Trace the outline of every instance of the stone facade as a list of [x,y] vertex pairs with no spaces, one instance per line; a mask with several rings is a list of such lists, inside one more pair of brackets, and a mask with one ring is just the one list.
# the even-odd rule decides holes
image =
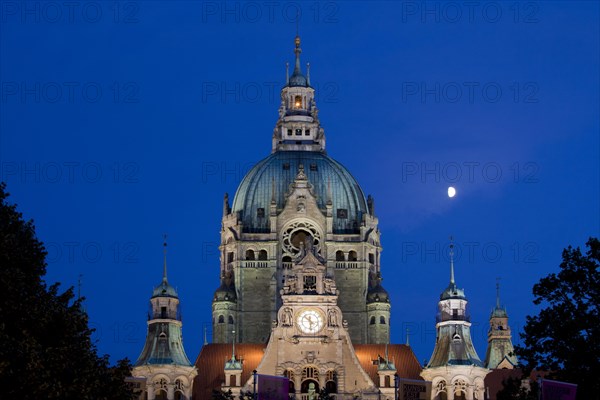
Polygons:
[[[293,73],[282,90],[279,118],[274,129],[272,155],[258,163],[246,176],[240,185],[231,207],[227,194],[224,199],[220,251],[220,271],[221,285],[213,298],[213,343],[227,343],[234,339],[243,343],[266,343],[271,331],[271,321],[275,320],[282,301],[280,293],[292,263],[299,251],[299,243],[309,235],[313,238],[316,251],[324,259],[328,273],[335,277],[339,291],[338,304],[347,319],[350,335],[354,343],[387,343],[389,339],[390,302],[386,293],[385,301],[369,303],[367,299],[370,290],[380,284],[380,235],[372,197],[366,199],[358,184],[347,170],[325,154],[325,135],[318,118],[318,113],[309,77],[302,74],[299,63],[300,41],[296,38],[296,65]],[[304,186],[292,194],[291,187],[299,173],[303,176]],[[376,318],[376,324],[370,324],[371,316]]]
[[506,309],[500,305],[499,288],[497,284],[497,299],[495,308],[492,311],[490,318],[490,327],[488,333],[488,345],[486,353],[485,364],[486,368],[493,369],[513,369],[517,364],[517,359],[514,352],[510,327],[508,323],[508,315]]
[[139,399],[154,400],[191,400],[193,381],[197,374],[197,370],[190,362],[184,350],[182,336],[182,324],[179,309],[179,299],[176,289],[167,281],[166,253],[162,281],[154,290],[150,302],[150,308],[148,318],[148,330],[145,345],[132,371],[133,382],[142,383]]
[[427,367],[423,369],[421,376],[432,383],[431,400],[484,400],[485,387],[484,380],[490,370],[484,367],[473,345],[470,332],[471,323],[467,310],[467,300],[463,289],[458,288],[455,282],[452,246],[451,244],[450,283],[440,296],[436,327],[436,344],[432,355]]
[[[317,393],[324,387],[330,393],[337,393],[339,398],[359,396],[363,398],[376,398],[378,390],[375,384],[363,369],[354,351],[348,329],[348,323],[337,303],[339,293],[332,275],[328,275],[324,259],[320,257],[313,244],[313,240],[310,236],[306,238],[306,245],[301,244],[299,254],[285,278],[283,287],[281,291],[282,303],[272,329],[265,353],[257,369],[258,374],[281,376],[287,376],[291,382],[290,392],[295,393],[298,397],[313,390]],[[294,193],[302,193],[302,176],[300,172]],[[251,390],[252,378],[246,384],[246,390]],[[395,367],[390,373],[395,373]]]

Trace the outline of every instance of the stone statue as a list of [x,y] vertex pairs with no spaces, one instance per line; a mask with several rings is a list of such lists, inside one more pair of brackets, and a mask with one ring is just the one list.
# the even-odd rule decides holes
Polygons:
[[282,325],[285,326],[292,326],[293,323],[292,322],[293,318],[291,309],[290,308],[286,308],[283,310],[282,317]]
[[308,400],[317,400],[317,396],[315,386],[316,385],[312,382],[309,383],[308,395],[308,397],[307,395]]
[[330,326],[334,326],[334,327],[338,325],[337,318],[337,314],[335,310],[329,310],[328,313],[328,323]]

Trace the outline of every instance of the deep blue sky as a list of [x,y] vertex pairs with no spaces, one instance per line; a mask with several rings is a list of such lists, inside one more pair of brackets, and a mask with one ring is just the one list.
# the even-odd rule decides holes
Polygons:
[[[384,286],[392,293],[392,341],[404,343],[406,326],[411,327],[411,343],[420,361],[430,357],[435,340],[434,317],[439,294],[448,283],[447,242],[452,233],[459,248],[456,264],[457,283],[465,288],[470,303],[476,348],[483,359],[489,312],[495,301],[496,276],[502,278],[502,298],[516,332],[534,310],[530,288],[542,277],[558,269],[562,249],[568,245],[582,246],[589,236],[600,234],[599,195],[599,6],[597,2],[482,2],[471,8],[464,3],[422,2],[194,2],[190,1],[78,2],[70,9],[61,2],[4,2],[0,3],[0,129],[0,177],[27,218],[34,218],[39,238],[47,243],[49,254],[48,281],[74,285],[83,273],[82,291],[101,352],[135,360],[143,347],[149,295],[162,276],[162,232],[169,234],[169,280],[178,287],[183,306],[185,347],[191,360],[196,358],[203,341],[203,326],[210,323],[212,294],[219,281],[218,245],[223,192],[233,194],[249,166],[268,155],[287,62],[293,62],[296,8],[301,10],[302,62],[309,61],[330,155],[345,165],[374,199],[382,233]],[[450,200],[445,193],[451,184],[459,194]]]

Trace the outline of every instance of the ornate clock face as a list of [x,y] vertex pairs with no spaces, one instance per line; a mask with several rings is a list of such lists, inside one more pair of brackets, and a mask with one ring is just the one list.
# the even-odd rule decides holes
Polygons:
[[304,310],[299,314],[297,319],[298,325],[301,331],[305,333],[315,333],[321,330],[323,326],[323,319],[322,314],[315,310]]

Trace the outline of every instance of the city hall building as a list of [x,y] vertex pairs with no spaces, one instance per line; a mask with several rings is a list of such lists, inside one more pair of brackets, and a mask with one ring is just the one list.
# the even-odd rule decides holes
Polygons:
[[300,37],[295,37],[295,65],[281,91],[279,116],[272,134],[272,152],[252,168],[242,180],[232,201],[226,193],[223,200],[220,250],[219,284],[212,299],[212,343],[204,345],[194,363],[190,362],[183,348],[178,294],[167,278],[166,259],[162,279],[152,294],[146,343],[132,371],[144,399],[212,399],[215,391],[231,392],[237,399],[242,392],[261,391],[255,385],[255,376],[287,377],[285,398],[311,400],[325,392],[337,399],[453,399],[482,400],[486,398],[484,380],[492,368],[511,368],[515,364],[506,313],[499,303],[494,311],[486,362],[480,360],[472,344],[464,290],[456,286],[452,261],[449,286],[440,295],[436,347],[428,365],[420,366],[409,344],[390,344],[390,322],[392,307],[388,293],[382,285],[381,244],[374,198],[366,195],[350,172],[326,153],[326,133],[321,126],[308,64],[304,72],[300,60]]

